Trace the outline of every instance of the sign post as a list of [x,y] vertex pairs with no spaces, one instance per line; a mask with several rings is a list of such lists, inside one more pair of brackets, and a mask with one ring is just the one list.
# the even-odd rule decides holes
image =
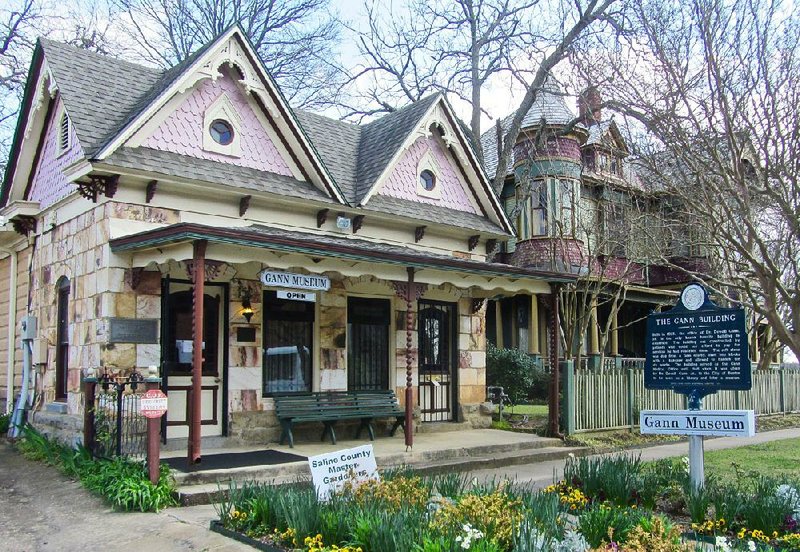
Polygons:
[[157,377],[157,367],[151,366],[145,382],[147,390],[140,399],[140,413],[147,418],[147,460],[149,479],[153,485],[157,485],[160,474],[160,418],[167,412],[167,395],[160,390],[161,378]]
[[[698,283],[691,283],[682,290],[679,303],[669,311],[652,313],[647,318],[646,357],[644,376],[645,387],[649,389],[670,389],[686,396],[689,411],[674,411],[670,413],[691,420],[680,434],[689,435],[689,458],[692,487],[697,490],[704,485],[703,436],[720,434],[713,432],[720,421],[711,423],[710,430],[704,426],[695,431],[698,419],[705,419],[707,414],[701,414],[703,397],[721,390],[749,390],[752,386],[744,308],[721,308],[711,301],[705,288]],[[640,427],[643,433],[675,432],[668,419],[648,426],[646,420],[654,420],[659,411],[642,411],[640,418]],[[724,413],[749,412],[752,419],[752,411],[718,411]],[[679,425],[679,420],[675,419],[674,424]]]

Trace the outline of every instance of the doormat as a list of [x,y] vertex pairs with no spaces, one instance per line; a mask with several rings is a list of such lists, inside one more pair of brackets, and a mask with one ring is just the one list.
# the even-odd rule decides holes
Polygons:
[[177,471],[186,472],[212,470],[263,465],[274,465],[307,460],[307,457],[270,449],[237,453],[225,453],[202,455],[200,463],[189,465],[186,457],[180,457],[162,458],[161,461]]

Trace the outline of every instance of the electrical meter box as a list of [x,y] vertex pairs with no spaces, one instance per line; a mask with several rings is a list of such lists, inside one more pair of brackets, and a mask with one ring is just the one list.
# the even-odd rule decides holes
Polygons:
[[21,339],[26,340],[32,340],[36,338],[37,330],[37,318],[34,316],[26,316],[21,319]]

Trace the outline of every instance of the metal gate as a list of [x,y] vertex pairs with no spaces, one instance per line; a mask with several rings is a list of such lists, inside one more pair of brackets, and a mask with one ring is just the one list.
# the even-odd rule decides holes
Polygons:
[[135,459],[145,459],[147,451],[147,419],[140,414],[140,399],[145,390],[144,377],[135,371],[125,377],[114,377],[105,372],[98,377],[93,410],[93,438],[86,444],[94,456],[108,458],[123,456]]
[[418,317],[419,369],[419,401],[422,422],[441,421],[451,421],[457,405],[457,386],[455,364],[456,356],[456,331],[457,313],[455,304],[420,300]]

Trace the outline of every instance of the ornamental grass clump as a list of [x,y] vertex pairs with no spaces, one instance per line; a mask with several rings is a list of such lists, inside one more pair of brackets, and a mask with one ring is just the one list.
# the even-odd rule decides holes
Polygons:
[[579,489],[593,501],[602,502],[608,501],[619,506],[625,506],[637,502],[638,490],[642,485],[642,463],[640,457],[635,457],[628,455],[617,455],[619,456],[594,458],[590,457],[568,457],[564,469],[564,479],[568,485]]
[[422,479],[418,476],[399,476],[388,480],[368,480],[355,484],[348,482],[344,485],[341,495],[352,499],[356,504],[363,505],[369,503],[377,503],[382,505],[390,511],[397,511],[402,508],[421,509],[425,507],[428,502],[431,493],[429,485],[424,485]]
[[522,500],[518,498],[511,498],[503,490],[499,489],[489,494],[481,495],[468,494],[461,497],[453,504],[446,504],[435,512],[431,521],[431,527],[446,533],[455,528],[462,527],[467,524],[485,534],[487,539],[495,542],[505,549],[509,549],[519,525],[523,518],[522,505]]

